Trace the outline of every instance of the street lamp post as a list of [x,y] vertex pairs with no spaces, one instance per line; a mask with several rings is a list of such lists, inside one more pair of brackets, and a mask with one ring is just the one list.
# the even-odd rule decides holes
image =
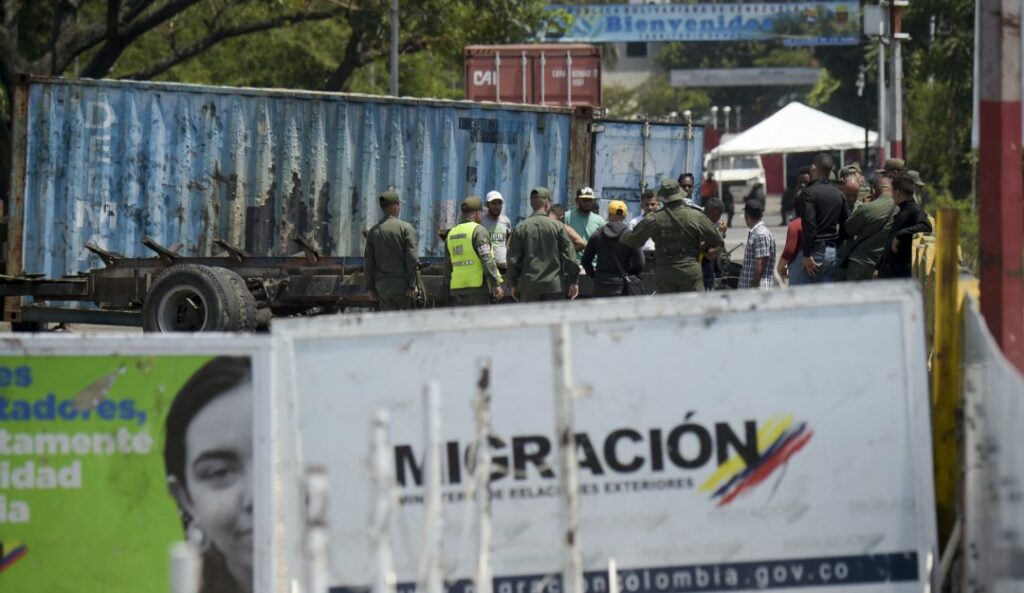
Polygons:
[[742,106],[737,105],[736,108],[736,129],[737,133],[742,132],[742,122],[741,118],[742,112]]
[[399,0],[392,0],[390,11],[391,20],[390,63],[390,91],[392,96],[398,96],[399,88],[399,78],[398,73],[399,53],[398,49],[399,43]]
[[717,129],[718,121],[717,116],[719,107],[713,105],[710,109],[712,115],[713,129]]
[[724,133],[729,133],[729,117],[732,110],[730,106],[723,107],[724,117]]

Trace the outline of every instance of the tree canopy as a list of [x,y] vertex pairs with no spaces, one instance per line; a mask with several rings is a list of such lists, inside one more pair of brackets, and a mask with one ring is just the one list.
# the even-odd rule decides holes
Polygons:
[[[4,196],[10,164],[11,96],[17,73],[98,78],[154,79],[221,84],[325,90],[387,91],[388,83],[386,58],[390,47],[390,3],[383,0],[0,0],[0,172],[0,196]],[[462,47],[471,43],[498,43],[526,41],[539,31],[555,25],[545,3],[538,0],[401,0],[399,52],[404,55],[400,73],[403,94],[450,97],[459,95]]]
[[[215,84],[382,93],[388,92],[389,4],[388,0],[0,0],[0,196],[4,195],[10,163],[10,95],[16,73],[165,80]],[[689,109],[701,116],[713,105],[742,106],[744,124],[749,126],[796,99],[858,124],[877,128],[877,71],[874,45],[794,48],[770,42],[667,43],[655,60],[662,71],[639,89],[606,88],[605,103],[614,117],[639,113],[655,117]],[[967,0],[915,0],[905,11],[904,28],[913,37],[905,46],[905,133],[908,160],[932,182],[961,196],[970,193],[974,156],[970,153],[971,71],[973,52],[973,3]],[[462,50],[465,44],[523,42],[558,23],[540,0],[400,0],[401,95],[449,98],[462,97]],[[679,89],[669,86],[667,71],[676,68],[727,68],[732,67],[818,67],[824,74],[814,87]],[[866,85],[862,96],[857,97],[857,77],[863,67]]]

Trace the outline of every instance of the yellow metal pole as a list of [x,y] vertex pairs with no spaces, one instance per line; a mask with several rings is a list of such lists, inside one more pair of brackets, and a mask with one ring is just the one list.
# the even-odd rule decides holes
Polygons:
[[961,381],[960,330],[958,283],[959,272],[958,267],[958,211],[954,209],[942,209],[938,212],[935,243],[936,247],[935,270],[934,346],[932,364],[933,444],[936,496],[940,541],[945,541],[952,527],[956,511],[957,488],[959,473],[956,419],[960,396]]

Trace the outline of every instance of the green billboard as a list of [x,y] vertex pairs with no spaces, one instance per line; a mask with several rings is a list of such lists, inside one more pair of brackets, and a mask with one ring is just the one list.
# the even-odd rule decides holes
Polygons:
[[156,355],[152,356],[0,356],[0,591],[27,593],[167,593],[169,584],[169,546],[188,537],[204,555],[203,592],[252,590],[252,399],[250,358]]

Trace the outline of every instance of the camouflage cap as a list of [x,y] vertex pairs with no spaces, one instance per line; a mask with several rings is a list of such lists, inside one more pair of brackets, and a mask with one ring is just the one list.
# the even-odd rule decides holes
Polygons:
[[539,197],[547,200],[551,200],[551,193],[549,189],[543,186],[539,186],[532,189],[530,194],[531,198],[535,194]]
[[852,174],[861,174],[863,173],[859,163],[852,163],[843,167],[840,172],[840,178],[844,178]]
[[919,172],[912,170],[908,170],[905,174],[906,177],[912,180],[916,187],[924,187],[926,184],[922,179]]
[[394,205],[399,204],[400,201],[399,196],[394,190],[389,190],[379,195],[379,202],[382,208]]
[[886,159],[882,168],[876,171],[880,173],[902,173],[906,171],[906,162],[902,159]]
[[673,179],[667,178],[662,180],[658,192],[658,196],[663,202],[667,203],[684,200],[684,196],[678,182]]
[[478,196],[468,196],[461,202],[460,207],[461,211],[465,213],[474,212],[483,210],[482,202]]

